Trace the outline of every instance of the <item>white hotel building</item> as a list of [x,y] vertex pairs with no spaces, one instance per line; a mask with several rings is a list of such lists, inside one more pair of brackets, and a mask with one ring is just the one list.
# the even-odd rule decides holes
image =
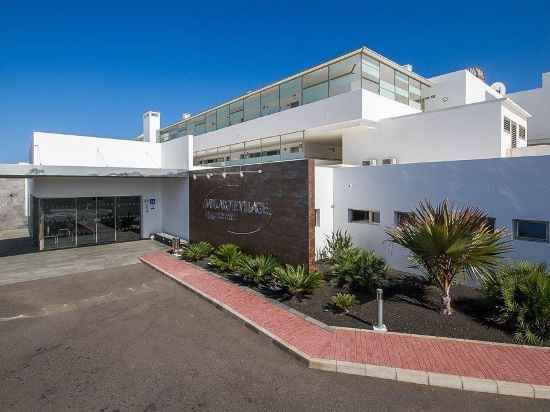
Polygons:
[[446,198],[459,205],[472,205],[485,209],[498,227],[507,227],[513,244],[509,257],[550,263],[549,223],[550,209],[550,145],[550,73],[544,73],[541,88],[507,95],[503,84],[487,85],[479,69],[462,70],[427,79],[414,72],[412,66],[398,64],[364,47],[249,93],[165,127],[160,127],[160,113],[145,112],[143,134],[134,140],[113,139],[34,132],[28,165],[0,165],[0,177],[27,177],[34,238],[41,249],[78,246],[150,237],[152,233],[165,232],[188,238],[193,205],[189,195],[190,182],[198,179],[225,178],[224,170],[270,163],[314,159],[314,175],[315,250],[321,249],[326,235],[338,228],[349,231],[357,245],[373,249],[397,269],[408,269],[407,252],[385,242],[385,230],[425,198],[436,202]]

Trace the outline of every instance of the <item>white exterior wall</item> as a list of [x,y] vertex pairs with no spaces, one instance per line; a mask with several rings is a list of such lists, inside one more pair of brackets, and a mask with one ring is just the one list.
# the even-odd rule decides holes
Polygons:
[[193,136],[187,135],[189,136],[184,136],[165,142],[158,144],[161,148],[161,159],[160,161],[162,168],[169,169],[178,169],[191,170],[193,167]]
[[[550,198],[550,184],[546,174],[550,167],[550,156],[507,158],[450,162],[414,164],[383,167],[333,167],[334,230],[340,229],[349,231],[356,245],[372,249],[387,260],[390,265],[399,270],[409,270],[406,250],[386,242],[385,229],[395,226],[394,211],[408,211],[414,209],[425,198],[437,203],[445,198],[461,206],[468,205],[480,207],[486,210],[489,216],[496,218],[496,225],[508,229],[511,238],[513,219],[529,219],[550,221],[550,210],[547,203]],[[550,264],[550,244],[517,240],[512,242],[513,250],[508,256],[515,259],[523,259]],[[348,209],[377,210],[381,212],[381,224],[375,225],[348,222]],[[327,202],[319,204],[322,215],[327,213]],[[328,185],[328,181],[324,178],[323,185]]]
[[418,114],[383,120],[368,127],[351,128],[343,131],[343,164],[360,165],[363,160],[396,157],[399,163],[407,163],[500,157],[509,146],[502,146],[502,103],[495,101]]
[[[68,178],[38,177],[33,179],[32,195],[41,198],[74,197],[117,196],[142,196],[142,234],[143,238],[147,238],[153,233],[161,231],[163,227],[162,212],[163,204],[162,191],[163,179],[133,178]],[[156,210],[148,210],[143,203],[151,198],[156,199]],[[182,217],[186,212],[182,212]]]
[[529,132],[527,140],[550,139],[550,122],[547,120],[550,119],[550,72],[542,74],[542,88],[518,92],[507,95],[533,115],[528,122]]
[[94,137],[49,133],[33,132],[32,163],[38,165],[110,167],[161,168],[161,144],[152,143],[129,140],[101,138]]
[[333,220],[334,222],[333,209],[334,198],[333,191],[333,175],[334,169],[330,167],[315,166],[315,208],[320,210],[320,225],[315,228],[315,249],[317,253],[324,248],[327,235],[330,235],[333,231]]
[[189,238],[189,179],[164,179],[162,183],[162,197],[161,201],[162,221],[162,231],[168,233],[173,234],[185,239]]

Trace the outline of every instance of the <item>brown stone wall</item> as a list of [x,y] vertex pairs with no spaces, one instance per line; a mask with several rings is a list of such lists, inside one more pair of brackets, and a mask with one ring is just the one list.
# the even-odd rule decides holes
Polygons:
[[[190,208],[189,213],[190,241],[198,241],[205,240],[217,245],[224,243],[234,243],[242,247],[246,252],[271,254],[279,258],[283,263],[312,265],[314,261],[315,240],[314,175],[314,162],[310,160],[299,160],[228,168],[205,170],[196,173],[197,179],[190,178]],[[214,173],[210,179],[205,178],[207,172]],[[221,175],[223,171],[230,173],[224,179]],[[242,179],[237,172],[241,170],[245,173]]]

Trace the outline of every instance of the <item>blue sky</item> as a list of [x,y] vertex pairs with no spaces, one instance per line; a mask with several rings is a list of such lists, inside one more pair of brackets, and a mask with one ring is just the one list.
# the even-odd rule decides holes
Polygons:
[[206,1],[193,3],[156,1],[62,2],[0,0],[0,107],[3,119],[0,131],[0,163],[26,161],[32,131],[51,131],[109,137],[132,138],[141,132],[141,114],[147,110],[160,110],[163,126],[176,121],[184,111],[193,113],[255,88],[364,45],[402,64],[411,63],[419,74],[428,77],[476,65],[485,69],[489,83],[498,80],[506,83],[509,91],[539,87],[541,72],[550,71],[550,6],[546,1],[418,2],[360,2],[288,1],[272,2]]

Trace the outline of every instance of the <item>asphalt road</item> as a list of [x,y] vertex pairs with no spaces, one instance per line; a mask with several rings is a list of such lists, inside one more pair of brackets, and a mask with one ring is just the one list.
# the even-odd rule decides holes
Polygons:
[[223,411],[274,410],[278,411],[339,410],[345,411],[362,410],[511,411],[550,410],[548,402],[434,388],[311,370],[261,336],[180,286],[141,264],[120,268],[28,282],[0,287],[0,411],[63,410],[96,411],[201,411],[212,410]]

